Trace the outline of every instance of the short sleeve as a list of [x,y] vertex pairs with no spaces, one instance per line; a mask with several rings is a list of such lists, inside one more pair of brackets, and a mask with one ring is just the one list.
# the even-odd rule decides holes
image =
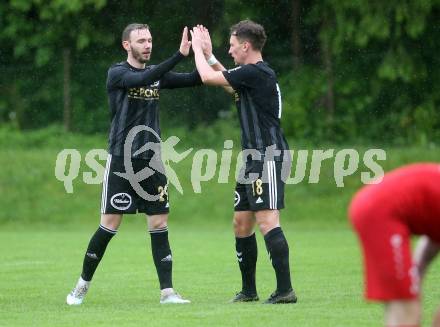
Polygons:
[[228,82],[234,89],[238,89],[244,87],[252,87],[257,82],[259,74],[258,73],[258,69],[252,65],[244,65],[235,68],[223,71],[223,75]]

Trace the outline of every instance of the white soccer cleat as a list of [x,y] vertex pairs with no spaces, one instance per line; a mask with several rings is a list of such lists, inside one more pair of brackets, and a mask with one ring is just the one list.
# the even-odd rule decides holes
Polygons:
[[183,297],[173,290],[172,291],[166,294],[163,294],[161,295],[160,304],[184,304],[191,303],[190,301],[182,298]]
[[84,280],[80,277],[74,289],[67,295],[66,302],[69,305],[78,305],[82,304],[83,301],[85,296],[86,295],[90,285],[90,282]]

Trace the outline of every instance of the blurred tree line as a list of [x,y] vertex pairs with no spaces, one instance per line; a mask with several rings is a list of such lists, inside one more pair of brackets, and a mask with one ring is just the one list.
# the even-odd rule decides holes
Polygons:
[[[267,1],[213,0],[121,1],[107,0],[9,0],[0,2],[0,125],[8,125],[22,130],[39,128],[52,124],[63,124],[65,129],[85,133],[108,132],[109,120],[105,83],[108,67],[113,63],[125,60],[126,55],[121,46],[121,31],[130,22],[149,23],[153,37],[153,54],[151,63],[158,63],[177,51],[183,27],[202,23],[210,29],[216,55],[228,68],[234,65],[228,54],[229,26],[247,17],[264,25],[268,36],[263,58],[277,71],[283,96],[283,128],[289,137],[317,142],[379,141],[400,144],[414,143],[423,144],[440,142],[440,69],[438,51],[440,47],[440,0],[375,1],[327,0],[316,1],[292,0]],[[233,102],[220,88],[201,87],[194,89],[163,91],[161,95],[161,123],[165,128],[178,126],[190,129],[215,123],[220,119],[234,119]],[[176,66],[176,71],[192,71],[195,67],[192,57]]]

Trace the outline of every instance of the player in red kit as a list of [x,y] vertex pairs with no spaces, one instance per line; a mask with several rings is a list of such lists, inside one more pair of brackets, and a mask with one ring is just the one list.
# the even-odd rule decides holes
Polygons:
[[[440,250],[440,164],[428,163],[420,163],[406,166],[397,169],[386,174],[380,183],[366,186],[359,191],[354,197],[349,208],[349,217],[360,240],[364,259],[365,287],[365,297],[369,300],[385,302],[385,326],[400,327],[421,327],[421,320],[420,281],[423,277],[427,267]],[[422,235],[412,256],[410,240],[411,235]],[[440,309],[432,326],[440,327]]]

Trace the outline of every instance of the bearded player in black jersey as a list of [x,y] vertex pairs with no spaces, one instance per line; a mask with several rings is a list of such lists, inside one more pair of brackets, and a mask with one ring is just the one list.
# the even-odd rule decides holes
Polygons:
[[[280,126],[281,110],[281,96],[275,73],[263,59],[261,52],[266,40],[264,27],[246,19],[231,27],[230,46],[229,52],[238,67],[227,70],[212,56],[212,47],[207,29],[199,25],[191,31],[193,48],[197,69],[204,84],[222,86],[234,92],[242,134],[242,146],[245,160],[242,178],[237,181],[235,193],[235,211],[233,220],[236,243],[237,256],[242,277],[242,290],[233,298],[231,302],[246,302],[258,300],[255,281],[255,271],[257,259],[257,246],[254,230],[256,222],[262,234],[276,274],[277,288],[264,303],[270,304],[285,303],[295,303],[297,298],[291,284],[289,261],[289,247],[280,225],[279,212],[284,206],[284,181],[290,171],[290,155],[284,155],[289,149]],[[283,166],[283,161],[288,164]]]
[[[172,256],[168,239],[168,229],[167,224],[169,208],[167,181],[160,156],[160,136],[158,104],[161,90],[168,88],[188,87],[202,84],[199,74],[195,71],[191,73],[175,73],[170,71],[176,64],[189,54],[191,43],[188,39],[188,30],[184,28],[179,51],[165,61],[155,66],[146,66],[152,51],[152,38],[148,24],[130,24],[124,30],[122,36],[122,44],[128,55],[126,61],[114,65],[108,70],[107,87],[111,116],[111,125],[109,137],[109,153],[104,176],[101,207],[101,218],[100,225],[90,240],[84,259],[82,272],[77,284],[66,300],[69,305],[77,305],[81,304],[89,288],[92,278],[110,240],[116,233],[121,223],[123,214],[145,213],[151,240],[152,253],[160,284],[161,294],[160,303],[190,303],[184,299],[172,288]],[[144,178],[139,179],[135,176],[129,176],[129,171],[133,174],[145,171]],[[132,185],[138,185],[142,190],[137,189]]]

